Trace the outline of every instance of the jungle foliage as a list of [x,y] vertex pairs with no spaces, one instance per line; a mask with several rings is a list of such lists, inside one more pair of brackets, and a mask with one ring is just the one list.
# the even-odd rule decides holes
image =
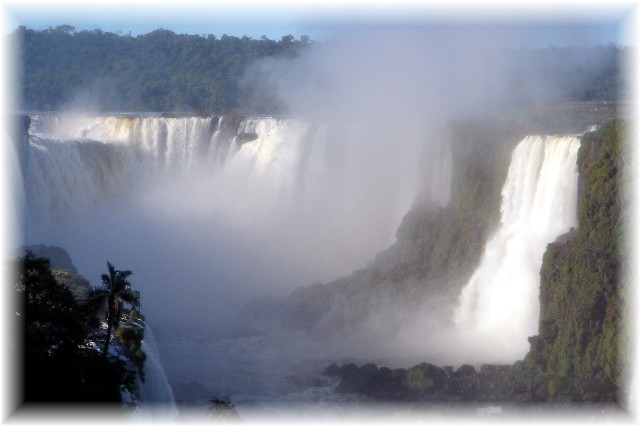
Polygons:
[[99,328],[99,322],[95,315],[95,308],[90,304],[77,302],[71,290],[63,284],[58,283],[50,268],[48,259],[37,257],[28,251],[24,257],[14,260],[12,266],[13,275],[11,279],[16,297],[16,318],[21,344],[12,346],[21,350],[15,356],[22,360],[20,374],[21,402],[120,402],[122,389],[135,390],[135,375],[124,361],[112,356],[105,357],[91,347],[90,338]]
[[617,400],[620,396],[619,391],[624,388],[622,383],[626,334],[623,327],[625,322],[625,303],[629,290],[624,273],[625,232],[628,228],[630,198],[624,180],[629,174],[629,162],[623,142],[626,130],[624,123],[616,119],[598,131],[586,134],[582,140],[578,161],[580,177],[579,228],[558,241],[549,245],[545,254],[541,270],[539,335],[529,339],[533,347],[520,368],[521,374],[528,379],[540,399],[589,401],[600,400]]
[[10,41],[18,47],[19,67],[15,70],[20,78],[19,94],[25,110],[57,111],[70,108],[95,109],[107,111],[202,112],[226,113],[231,112],[245,112],[260,113],[267,109],[277,109],[275,95],[257,82],[242,81],[247,66],[259,59],[268,57],[289,58],[294,57],[311,42],[306,35],[297,40],[289,34],[276,41],[263,36],[259,41],[248,37],[176,34],[170,30],[160,29],[138,36],[124,35],[98,30],[76,32],[72,26],[63,25],[39,31],[20,26],[10,36]]
[[[288,34],[275,41],[263,36],[258,40],[248,37],[178,34],[166,29],[158,29],[146,34],[134,36],[100,31],[76,31],[69,24],[43,30],[35,30],[20,26],[9,35],[10,44],[16,47],[17,62],[11,70],[18,78],[17,94],[22,109],[29,111],[62,111],[71,109],[114,112],[161,112],[269,114],[287,113],[286,108],[270,81],[271,77],[262,73],[248,73],[249,66],[264,58],[290,60],[319,42],[313,42],[307,35],[296,39]],[[505,58],[510,65],[506,82],[514,106],[533,105],[548,102],[621,100],[629,97],[625,60],[630,56],[630,48],[607,46],[525,49],[505,51]],[[331,49],[330,43],[321,42]]]

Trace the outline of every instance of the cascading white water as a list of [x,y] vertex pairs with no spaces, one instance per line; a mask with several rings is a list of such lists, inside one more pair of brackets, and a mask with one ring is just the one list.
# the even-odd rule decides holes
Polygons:
[[461,293],[458,306],[454,315],[454,321],[460,328],[473,330],[487,338],[486,345],[494,345],[494,352],[500,354],[501,359],[520,359],[528,349],[527,336],[537,334],[539,310],[538,290],[539,286],[539,272],[546,245],[571,228],[577,226],[577,169],[576,162],[580,141],[574,137],[544,136],[528,136],[516,146],[512,156],[507,178],[502,191],[501,218],[499,228],[487,243],[480,264]]
[[[144,315],[169,338],[181,337],[179,346],[190,354],[177,360],[161,341],[163,359],[170,360],[166,370],[172,382],[201,380],[203,370],[237,369],[228,374],[247,379],[249,387],[259,373],[265,353],[248,354],[246,360],[259,363],[252,366],[233,364],[213,365],[204,352],[192,353],[194,335],[205,336],[207,346],[228,329],[247,320],[246,303],[254,298],[288,294],[291,289],[319,281],[327,281],[361,267],[390,242],[400,221],[421,189],[427,198],[441,205],[449,199],[450,153],[445,143],[434,145],[422,128],[389,129],[384,134],[369,123],[309,123],[301,120],[260,117],[246,118],[121,116],[110,117],[35,116],[20,160],[26,188],[27,242],[60,245],[69,252],[80,273],[93,282],[103,271],[105,259],[134,272],[133,284],[142,294]],[[148,369],[156,364],[149,354]]]
[[144,373],[145,379],[143,383],[140,383],[138,392],[140,408],[137,413],[138,418],[147,420],[156,419],[174,419],[180,414],[174,398],[172,389],[168,381],[161,363],[158,358],[158,350],[154,335],[150,327],[145,324],[144,339],[142,343],[142,350],[147,356],[144,366]]
[[[239,157],[225,166],[230,169],[227,179],[219,179],[219,187],[226,186],[224,192],[233,191],[228,185],[236,185],[237,178],[244,179],[245,183],[257,174],[283,175],[293,168],[296,147],[300,140],[300,132],[291,133],[292,124],[304,128],[304,124],[267,118],[254,118],[241,121],[238,129],[232,128],[226,135],[221,132],[223,118],[211,117],[158,117],[100,116],[96,117],[50,116],[36,116],[32,119],[30,143],[22,165],[27,195],[29,227],[37,236],[44,229],[61,226],[73,219],[76,214],[83,215],[89,210],[104,207],[135,196],[161,180],[187,176],[195,181],[206,179],[213,180],[230,153]],[[235,143],[236,133],[259,132],[261,136],[252,147],[239,148]],[[273,176],[258,176],[254,183],[262,184],[262,189],[252,185],[247,189],[263,192],[265,186],[282,187],[283,176],[274,186]],[[225,201],[234,201],[233,196]],[[207,188],[214,194],[214,188]]]
[[[136,286],[144,296],[146,317],[161,327],[225,327],[243,319],[235,316],[248,299],[289,294],[292,289],[319,281],[327,282],[364,266],[376,253],[390,245],[400,220],[413,203],[419,187],[438,205],[448,201],[450,170],[450,152],[442,142],[432,146],[429,136],[406,128],[394,139],[360,123],[310,123],[302,120],[267,117],[249,117],[65,116],[32,116],[29,140],[20,156],[26,195],[26,244],[50,244],[63,247],[70,253],[81,274],[92,282],[101,275],[105,260],[134,271]],[[427,185],[437,178],[442,185]]]
[[[29,146],[22,161],[27,201],[27,240],[38,244],[44,240],[63,245],[66,241],[56,241],[64,226],[113,210],[121,216],[126,209],[137,208],[156,215],[160,213],[187,220],[214,218],[228,229],[239,229],[259,245],[269,246],[277,239],[286,262],[302,271],[310,267],[316,270],[306,280],[327,280],[360,267],[392,241],[395,229],[415,198],[421,179],[439,183],[427,193],[439,204],[447,203],[448,193],[450,172],[423,173],[449,167],[448,151],[437,148],[423,149],[428,138],[400,140],[391,152],[385,139],[368,130],[343,124],[338,127],[308,123],[300,120],[263,117],[244,118],[124,116],[35,116],[32,121]],[[422,149],[425,160],[418,172],[417,161]],[[335,250],[336,238],[343,249],[341,253]]]

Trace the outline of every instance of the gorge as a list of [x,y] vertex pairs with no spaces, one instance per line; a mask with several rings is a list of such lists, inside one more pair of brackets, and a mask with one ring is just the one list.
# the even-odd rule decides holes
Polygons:
[[[434,416],[531,414],[576,407],[599,419],[629,408],[628,378],[633,373],[628,322],[634,307],[630,296],[629,225],[633,202],[627,183],[634,164],[629,141],[633,124],[632,77],[627,68],[635,48],[617,44],[620,22],[549,23],[441,22],[437,20],[406,25],[362,22],[327,27],[327,40],[288,36],[276,40],[209,34],[177,34],[164,28],[140,35],[79,30],[68,24],[37,31],[21,25],[7,37],[15,86],[11,144],[5,143],[11,247],[56,246],[51,255],[74,265],[73,278],[57,284],[47,275],[52,289],[99,280],[106,260],[133,272],[132,287],[142,295],[140,313],[147,327],[120,333],[138,367],[146,355],[143,403],[161,402],[156,410],[137,413],[153,419],[162,412],[177,420],[232,416],[248,421],[285,418],[322,420],[367,415],[376,420],[433,410]],[[80,367],[50,368],[36,362],[50,397],[57,398],[55,381],[41,371],[82,376]],[[37,356],[51,357],[45,346]],[[83,394],[78,385],[69,394]]]
[[[139,278],[147,319],[160,325],[159,351],[170,382],[183,402],[197,403],[206,394],[229,397],[246,416],[257,408],[260,414],[283,401],[344,401],[344,395],[334,392],[335,380],[318,374],[329,362],[368,361],[398,368],[425,361],[440,365],[511,363],[523,358],[528,348],[527,337],[538,332],[537,275],[545,246],[577,223],[576,157],[580,138],[525,136],[529,129],[511,125],[499,129],[486,124],[461,124],[426,146],[411,145],[390,160],[400,163],[420,152],[420,170],[387,167],[389,174],[370,189],[379,169],[358,166],[358,158],[329,149],[336,129],[289,119],[241,117],[71,116],[31,116],[28,137],[19,145],[28,217],[24,235],[28,242],[48,242],[66,247],[84,275],[90,277],[95,247],[115,258],[126,259]],[[511,309],[514,297],[523,295],[522,322],[508,321],[515,334],[496,333],[490,346],[480,327],[492,325],[464,317],[487,314],[467,295],[471,288],[491,303],[491,286],[476,284],[497,237],[535,253],[501,263],[532,261],[518,276],[525,285],[504,302]],[[328,282],[334,276],[345,275],[330,283],[300,287],[316,270],[327,274],[313,279]],[[289,274],[290,283],[280,282],[294,263],[301,275]],[[521,197],[516,211],[507,205],[514,195]],[[396,242],[385,250],[397,225]],[[336,171],[335,162],[354,160]],[[320,256],[307,259],[302,247]],[[610,365],[607,377],[616,376],[616,366]],[[345,235],[367,236],[362,242]],[[265,241],[278,241],[278,246],[265,245]],[[366,213],[373,202],[377,211]],[[249,284],[259,280],[261,289]],[[226,265],[214,265],[219,257]],[[502,220],[498,208],[502,198]]]

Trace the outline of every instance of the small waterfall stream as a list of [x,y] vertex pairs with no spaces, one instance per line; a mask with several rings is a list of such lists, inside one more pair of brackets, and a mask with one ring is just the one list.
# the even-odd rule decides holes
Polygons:
[[145,324],[144,337],[142,348],[147,357],[144,366],[144,374],[145,378],[144,382],[140,384],[139,393],[139,401],[140,407],[136,414],[137,418],[141,420],[160,420],[175,419],[179,414],[179,412],[174,398],[172,389],[168,381],[159,358],[158,348],[151,328]]

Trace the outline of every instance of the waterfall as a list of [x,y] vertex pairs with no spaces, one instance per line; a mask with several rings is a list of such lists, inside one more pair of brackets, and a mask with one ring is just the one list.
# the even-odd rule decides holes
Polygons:
[[232,140],[238,132],[238,123],[231,123],[229,132],[221,132],[222,120],[216,117],[92,116],[52,116],[33,116],[27,153],[22,165],[28,206],[27,228],[37,236],[44,230],[65,225],[97,208],[108,207],[138,196],[161,179],[172,179],[179,176],[193,176],[196,170],[206,170],[211,178],[216,167],[226,159]]
[[518,360],[528,349],[527,336],[537,334],[539,310],[539,272],[546,245],[571,228],[577,226],[577,171],[576,160],[580,142],[576,137],[542,136],[528,136],[516,146],[512,156],[507,178],[502,190],[501,219],[497,230],[487,243],[480,264],[461,293],[458,306],[454,314],[454,321],[460,328],[472,330],[493,340],[496,352],[503,351]]
[[178,408],[174,399],[172,388],[169,384],[163,368],[158,357],[158,350],[154,335],[150,327],[145,324],[144,337],[142,344],[142,349],[147,358],[144,364],[144,373],[145,379],[143,383],[140,383],[139,394],[139,398],[140,408],[136,414],[139,418],[166,419],[176,418],[179,414]]
[[[299,285],[311,281],[327,281],[358,268],[393,241],[396,228],[422,188],[429,186],[424,194],[439,204],[447,204],[449,190],[450,172],[449,151],[439,145],[424,149],[429,141],[427,134],[405,130],[389,145],[389,137],[359,123],[313,123],[293,118],[255,117],[225,117],[101,116],[40,115],[32,117],[28,145],[21,165],[26,195],[26,242],[64,245],[81,264],[90,253],[90,245],[105,245],[115,236],[98,234],[99,230],[109,227],[126,236],[131,250],[144,244],[130,239],[141,232],[142,227],[133,225],[133,217],[149,227],[158,222],[158,228],[147,230],[162,238],[171,227],[183,235],[197,234],[195,238],[204,238],[209,232],[208,245],[220,239],[213,227],[240,232],[235,241],[247,240],[260,251],[268,250],[291,276],[273,279]],[[79,242],[80,229],[87,236]],[[202,228],[194,232],[194,222]],[[201,244],[194,251],[204,251]]]
[[[194,180],[217,180],[216,188],[207,187],[228,204],[253,212],[253,206],[241,205],[251,199],[259,200],[261,207],[268,207],[263,199],[277,197],[290,190],[300,178],[296,173],[300,167],[303,151],[313,146],[313,135],[308,137],[309,124],[297,120],[253,117],[235,120],[213,117],[157,117],[101,116],[95,117],[33,116],[26,159],[22,165],[27,191],[29,214],[35,223],[44,223],[48,227],[61,225],[76,213],[83,214],[88,208],[104,206],[143,190],[140,186],[145,182],[182,177]],[[327,166],[320,155],[310,167],[309,175],[327,173]],[[249,196],[237,198],[238,192],[243,192]],[[242,136],[253,136],[249,144]],[[314,176],[304,176],[312,180]]]

